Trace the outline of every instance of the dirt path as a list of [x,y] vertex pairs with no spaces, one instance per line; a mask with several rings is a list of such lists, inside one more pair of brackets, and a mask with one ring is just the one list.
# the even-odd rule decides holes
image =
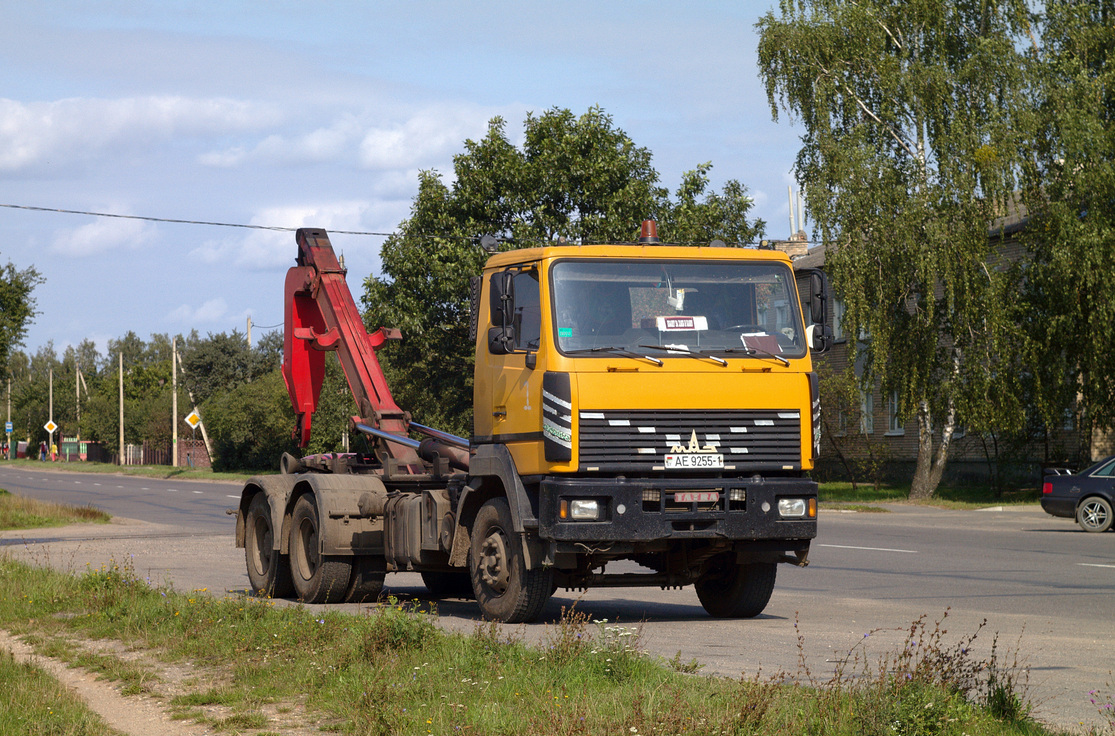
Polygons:
[[201,736],[213,733],[211,729],[182,721],[171,720],[157,699],[143,696],[122,696],[112,683],[102,680],[84,670],[71,668],[61,661],[35,654],[31,647],[4,631],[0,630],[0,647],[10,651],[18,662],[26,662],[43,669],[77,695],[111,727],[130,736]]

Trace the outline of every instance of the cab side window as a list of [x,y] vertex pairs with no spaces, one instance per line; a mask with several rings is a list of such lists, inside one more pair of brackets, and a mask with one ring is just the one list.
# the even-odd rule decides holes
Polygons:
[[515,339],[514,350],[537,350],[540,342],[541,319],[540,292],[537,270],[519,271],[514,278],[515,303],[513,317]]

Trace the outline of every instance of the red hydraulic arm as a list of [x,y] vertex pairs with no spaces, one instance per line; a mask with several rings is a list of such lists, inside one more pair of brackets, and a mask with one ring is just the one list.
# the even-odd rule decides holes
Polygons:
[[[400,337],[397,330],[381,329],[369,335],[345,281],[346,270],[339,264],[325,230],[304,228],[297,231],[298,254],[296,266],[288,270],[285,286],[285,320],[283,376],[296,414],[295,438],[305,447],[310,437],[312,415],[316,408],[323,382],[325,352],[337,351],[351,392],[357,404],[363,424],[403,437],[407,436],[409,418],[395,403],[375,354],[386,339]],[[415,472],[421,472],[422,463],[413,448],[394,442],[384,442],[380,445],[392,457]]]

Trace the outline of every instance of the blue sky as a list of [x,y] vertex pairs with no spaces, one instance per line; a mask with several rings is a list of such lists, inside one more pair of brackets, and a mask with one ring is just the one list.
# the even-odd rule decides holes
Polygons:
[[[516,138],[526,113],[562,106],[579,114],[599,104],[636,143],[651,150],[663,184],[675,189],[683,172],[711,160],[714,185],[736,178],[748,187],[771,238],[789,232],[787,193],[800,133],[782,116],[774,123],[758,76],[754,24],[775,2],[369,2],[184,2],[0,0],[0,204],[262,225],[390,232],[406,217],[423,168],[448,173],[464,139],[481,137],[491,116],[502,115]],[[296,252],[293,233],[160,223],[2,208],[0,212],[0,261],[36,267],[47,280],[36,291],[39,313],[25,340],[30,352],[52,340],[58,352],[88,337],[101,347],[130,330],[145,338],[154,333],[222,332],[281,323],[283,277]],[[335,235],[333,245],[345,254],[350,286],[359,301],[364,277],[379,272],[380,237]]]

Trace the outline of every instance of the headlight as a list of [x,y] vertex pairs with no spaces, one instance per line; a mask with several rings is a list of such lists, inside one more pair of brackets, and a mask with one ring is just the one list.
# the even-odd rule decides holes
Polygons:
[[815,517],[816,513],[815,499],[810,499],[791,498],[787,499],[779,499],[778,504],[778,512],[781,517],[788,518],[803,518],[807,516]]
[[600,519],[602,510],[599,502],[595,499],[576,499],[568,500],[562,499],[560,505],[560,517],[563,519],[570,519],[576,521],[595,521]]

